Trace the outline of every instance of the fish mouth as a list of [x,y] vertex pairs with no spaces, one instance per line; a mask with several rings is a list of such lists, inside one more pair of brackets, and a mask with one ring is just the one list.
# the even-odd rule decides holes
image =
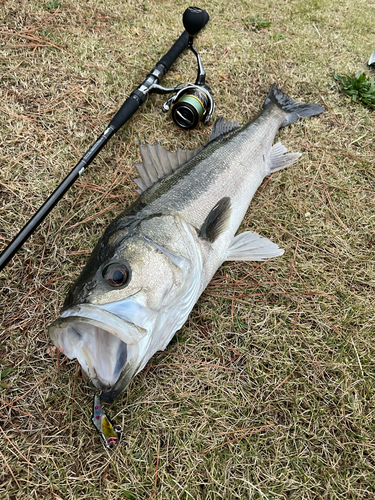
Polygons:
[[79,362],[90,383],[102,391],[109,391],[113,400],[122,391],[127,380],[130,380],[137,367],[138,345],[148,334],[148,330],[136,324],[132,321],[106,310],[106,306],[96,306],[89,304],[82,304],[65,310],[58,319],[49,326],[49,331],[52,342],[70,359],[76,358]]

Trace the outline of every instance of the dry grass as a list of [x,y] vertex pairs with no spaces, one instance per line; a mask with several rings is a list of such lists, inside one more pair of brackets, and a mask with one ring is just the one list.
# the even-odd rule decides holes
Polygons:
[[[108,412],[125,428],[122,445],[112,456],[104,450],[89,420],[92,400],[74,360],[58,359],[49,342],[46,326],[57,315],[67,289],[109,221],[134,199],[132,161],[138,160],[137,137],[173,146],[197,147],[210,135],[208,129],[184,133],[173,128],[169,117],[161,113],[162,98],[154,95],[108,146],[1,274],[0,369],[12,368],[1,381],[0,426],[1,457],[0,492],[1,499],[295,499],[371,499],[375,497],[374,332],[374,128],[373,112],[344,98],[332,87],[333,73],[367,72],[366,63],[373,49],[375,4],[363,1],[235,1],[230,4],[213,0],[202,3],[212,19],[197,41],[217,105],[217,115],[244,122],[258,111],[271,83],[277,81],[295,98],[327,105],[326,114],[281,130],[279,137],[288,148],[305,153],[297,165],[266,180],[255,197],[242,227],[258,231],[286,249],[284,256],[265,263],[225,264],[217,273],[185,324],[166,351],[155,356]],[[105,127],[121,103],[182,31],[180,17],[187,5],[181,1],[24,1],[1,1],[1,71],[0,246],[4,247],[60,182]],[[165,84],[195,78],[195,60],[187,53],[174,66]],[[253,32],[241,19],[249,16],[273,23],[269,28]]]

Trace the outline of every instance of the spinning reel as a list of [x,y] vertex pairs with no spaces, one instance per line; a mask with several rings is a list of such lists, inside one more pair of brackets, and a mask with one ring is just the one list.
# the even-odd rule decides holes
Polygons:
[[198,71],[195,83],[186,83],[173,88],[166,88],[155,83],[150,90],[157,93],[163,94],[175,92],[162,106],[162,111],[166,113],[171,110],[172,118],[178,127],[187,130],[195,129],[201,121],[204,125],[208,124],[213,114],[215,106],[211,93],[211,89],[205,83],[206,74],[199,54],[193,46],[194,37],[207,22],[209,17],[207,12],[196,7],[190,7],[183,13],[183,24],[189,36],[188,44],[187,48],[191,50],[196,57],[198,65]]

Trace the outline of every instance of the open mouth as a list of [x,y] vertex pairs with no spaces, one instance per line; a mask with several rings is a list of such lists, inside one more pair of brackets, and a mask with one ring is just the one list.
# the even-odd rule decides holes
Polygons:
[[63,311],[61,315],[49,328],[51,338],[54,344],[70,359],[76,358],[80,363],[90,382],[100,390],[107,390],[114,387],[127,364],[137,355],[139,342],[148,334],[147,329],[138,326],[133,322],[106,310],[101,306],[95,306],[88,304],[82,304]]

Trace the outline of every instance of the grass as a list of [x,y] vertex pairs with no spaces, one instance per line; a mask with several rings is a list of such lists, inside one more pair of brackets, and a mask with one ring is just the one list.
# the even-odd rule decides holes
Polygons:
[[246,27],[255,31],[258,31],[262,29],[267,28],[272,24],[270,21],[264,21],[255,17],[247,16],[249,17],[244,18],[243,21]]
[[345,75],[334,75],[335,80],[339,82],[339,85],[341,92],[351,97],[355,101],[360,101],[363,105],[371,107],[375,107],[375,82],[373,78],[368,78],[365,73],[358,72],[355,76]]
[[[337,1],[247,2],[235,0],[230,9],[217,0],[207,0],[203,6],[212,18],[196,41],[216,100],[216,115],[244,123],[259,111],[271,83],[277,82],[294,98],[324,105],[327,111],[318,118],[303,121],[281,130],[278,137],[290,150],[304,153],[298,164],[267,179],[257,192],[241,228],[255,230],[285,248],[285,255],[265,263],[226,263],[220,268],[177,336],[165,351],[157,354],[108,411],[115,422],[124,425],[122,444],[112,456],[103,447],[90,422],[91,398],[75,362],[58,356],[48,340],[47,325],[57,316],[67,290],[110,220],[135,199],[132,161],[138,161],[137,140],[160,140],[163,145],[196,148],[209,137],[209,127],[186,133],[173,128],[170,117],[161,113],[162,97],[153,95],[82,176],[0,276],[0,371],[1,375],[0,428],[0,497],[6,499],[255,499],[373,499],[375,494],[374,289],[374,111],[342,96],[331,84],[334,74],[374,73],[366,64],[373,47],[374,30],[369,24],[375,5],[363,2]],[[1,7],[2,24],[1,67],[0,245],[4,248],[103,130],[120,105],[180,34],[184,2],[89,0],[83,2],[7,1]],[[166,86],[196,77],[194,58],[186,52],[163,80]],[[249,31],[242,19],[255,18],[272,23],[265,29]]]

